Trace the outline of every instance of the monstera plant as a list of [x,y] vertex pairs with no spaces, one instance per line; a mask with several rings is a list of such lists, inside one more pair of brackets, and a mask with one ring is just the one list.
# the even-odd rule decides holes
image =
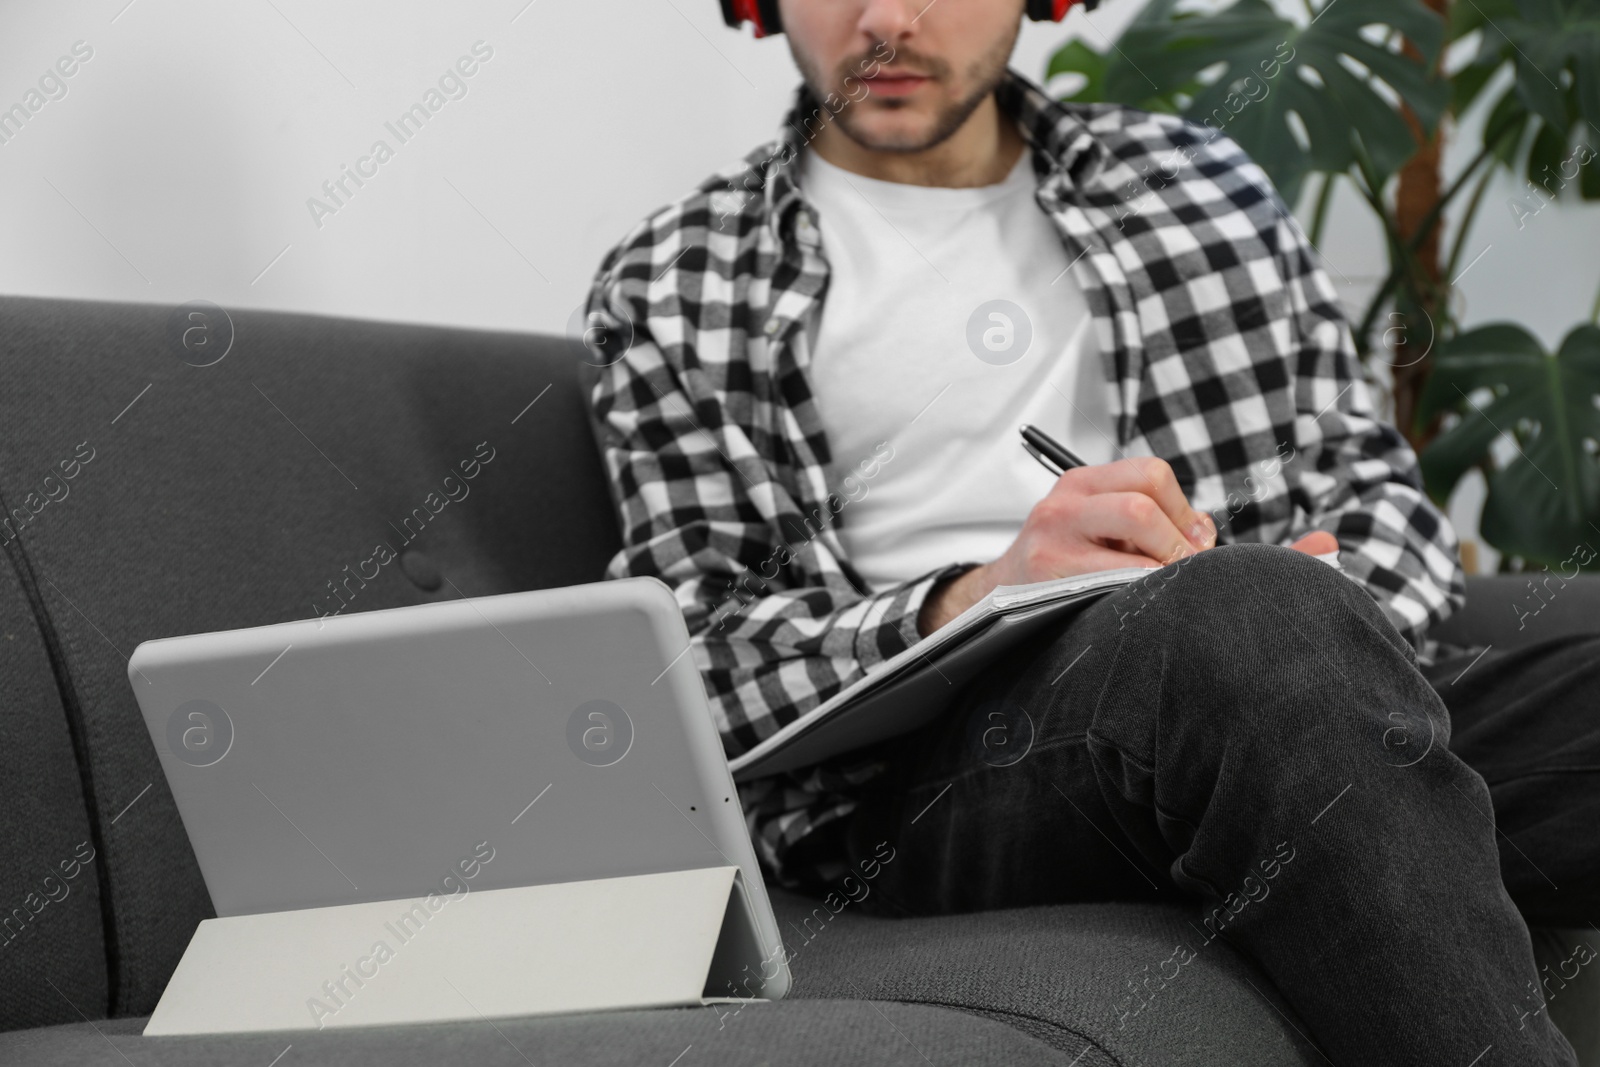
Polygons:
[[1420,456],[1426,485],[1436,497],[1445,497],[1468,469],[1484,465],[1492,445],[1505,434],[1511,435],[1514,459],[1487,468],[1488,490],[1479,523],[1482,537],[1503,552],[1553,566],[1570,557],[1583,545],[1600,546],[1595,500],[1600,500],[1600,468],[1593,445],[1600,437],[1600,327],[1585,323],[1569,333],[1556,353],[1546,353],[1536,338],[1518,325],[1499,323],[1460,333],[1445,342],[1425,386],[1418,411],[1419,421],[1466,407],[1467,413],[1430,443]]
[[[1053,54],[1046,75],[1076,74],[1077,87],[1064,98],[1083,102],[1112,101],[1185,116],[1232,138],[1266,171],[1289,204],[1311,197],[1311,241],[1320,242],[1335,186],[1348,182],[1382,227],[1389,267],[1354,327],[1361,358],[1384,366],[1396,422],[1420,454],[1427,490],[1442,505],[1466,471],[1480,469],[1489,486],[1479,531],[1503,555],[1502,568],[1560,564],[1573,558],[1576,545],[1600,545],[1600,326],[1600,300],[1553,354],[1518,324],[1498,323],[1463,331],[1450,300],[1471,230],[1494,175],[1511,170],[1523,187],[1509,205],[1519,224],[1563,197],[1600,198],[1600,0],[1150,0],[1116,40],[1099,49],[1075,39]],[[1442,144],[1472,112],[1481,117],[1482,135],[1465,164],[1445,174]],[[1600,552],[1577,554],[1600,568]]]

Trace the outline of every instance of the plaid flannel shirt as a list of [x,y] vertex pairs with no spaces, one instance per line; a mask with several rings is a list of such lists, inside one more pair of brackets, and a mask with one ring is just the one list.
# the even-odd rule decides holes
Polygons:
[[[917,615],[930,586],[981,561],[956,561],[883,592],[872,592],[848,559],[836,530],[849,517],[806,373],[830,273],[815,218],[794,180],[795,158],[830,115],[802,83],[777,137],[641,222],[602,259],[586,305],[588,346],[601,366],[590,399],[624,539],[607,577],[654,575],[675,590],[727,755],[742,753],[918,640]],[[1426,662],[1435,650],[1425,631],[1465,603],[1455,532],[1422,492],[1416,457],[1400,434],[1378,418],[1334,290],[1314,251],[1259,167],[1217,130],[1121,106],[1060,103],[1010,69],[996,97],[1028,142],[1038,183],[1036,201],[1058,230],[1093,317],[1120,454],[1164,457],[1194,506],[1219,518],[1220,542],[1287,543],[1319,528],[1337,537],[1343,564]],[[881,751],[741,784],[740,795],[760,861],[781,885],[815,872],[784,861],[793,844],[853,811],[855,790],[883,769]]]

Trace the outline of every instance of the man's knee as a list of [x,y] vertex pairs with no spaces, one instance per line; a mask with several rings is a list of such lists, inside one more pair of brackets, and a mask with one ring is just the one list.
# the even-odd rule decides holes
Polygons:
[[1235,685],[1283,672],[1321,674],[1325,663],[1405,659],[1415,662],[1415,652],[1367,591],[1341,572],[1314,557],[1283,546],[1238,543],[1207,550],[1141,578],[1109,599],[1110,624],[1122,643],[1133,642],[1122,654],[1132,661],[1161,662],[1182,676],[1232,679]]
[[[1115,595],[1121,616],[1114,676],[1103,688],[1138,705],[1161,705],[1163,729],[1172,737],[1186,736],[1193,726],[1204,736],[1246,736],[1293,748],[1298,734],[1355,729],[1373,733],[1361,709],[1348,702],[1330,704],[1317,696],[1334,682],[1352,650],[1378,648],[1381,639],[1404,643],[1367,592],[1348,577],[1314,557],[1283,546],[1238,543],[1208,550],[1143,578]],[[1183,699],[1168,699],[1181,690]]]
[[1245,543],[1220,546],[1185,558],[1139,578],[1117,594],[1116,612],[1123,628],[1144,614],[1156,613],[1188,630],[1203,629],[1226,632],[1230,627],[1267,617],[1279,624],[1313,623],[1330,615],[1330,597],[1349,605],[1370,597],[1332,567],[1310,555],[1284,546]]
[[1348,582],[1337,570],[1316,557],[1286,546],[1252,543],[1225,544],[1178,561],[1179,573],[1187,571],[1196,578],[1196,582],[1224,590],[1256,587],[1262,590],[1309,586],[1325,583],[1330,586],[1337,584],[1332,579]]

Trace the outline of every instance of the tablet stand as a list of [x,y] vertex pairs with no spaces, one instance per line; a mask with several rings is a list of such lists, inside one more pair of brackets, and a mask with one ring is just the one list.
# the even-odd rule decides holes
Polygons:
[[738,867],[725,866],[546,885],[471,891],[462,895],[354,904],[201,921],[144,1031],[146,1036],[358,1027],[632,1008],[693,1005],[760,996],[763,957],[747,893]]

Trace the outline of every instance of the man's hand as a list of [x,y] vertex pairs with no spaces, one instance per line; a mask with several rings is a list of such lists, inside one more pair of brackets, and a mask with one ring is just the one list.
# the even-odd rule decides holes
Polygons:
[[997,586],[1027,584],[1080,574],[1126,567],[1159,567],[1214,545],[1217,533],[1210,517],[1191,508],[1167,462],[1157,457],[1136,457],[1105,464],[1070,469],[1059,476],[1051,491],[1032,508],[1015,540],[1002,556],[932,590],[918,617],[919,632],[925,636],[940,628]]
[[[1212,547],[1216,544],[1216,528],[1210,516],[1191,508],[1167,462],[1157,457],[1134,457],[1107,464],[1070,469],[1060,475],[1050,492],[1033,507],[1016,539],[1001,557],[932,589],[918,616],[918,632],[924,637],[946,624],[997,586],[1029,584],[1079,574],[1126,567],[1158,568]],[[1325,531],[1315,531],[1288,546],[1313,555],[1338,549],[1337,539]]]
[[1338,550],[1339,546],[1337,539],[1330,533],[1318,530],[1311,533],[1292,543],[1289,547],[1309,554],[1318,555],[1324,554]]

